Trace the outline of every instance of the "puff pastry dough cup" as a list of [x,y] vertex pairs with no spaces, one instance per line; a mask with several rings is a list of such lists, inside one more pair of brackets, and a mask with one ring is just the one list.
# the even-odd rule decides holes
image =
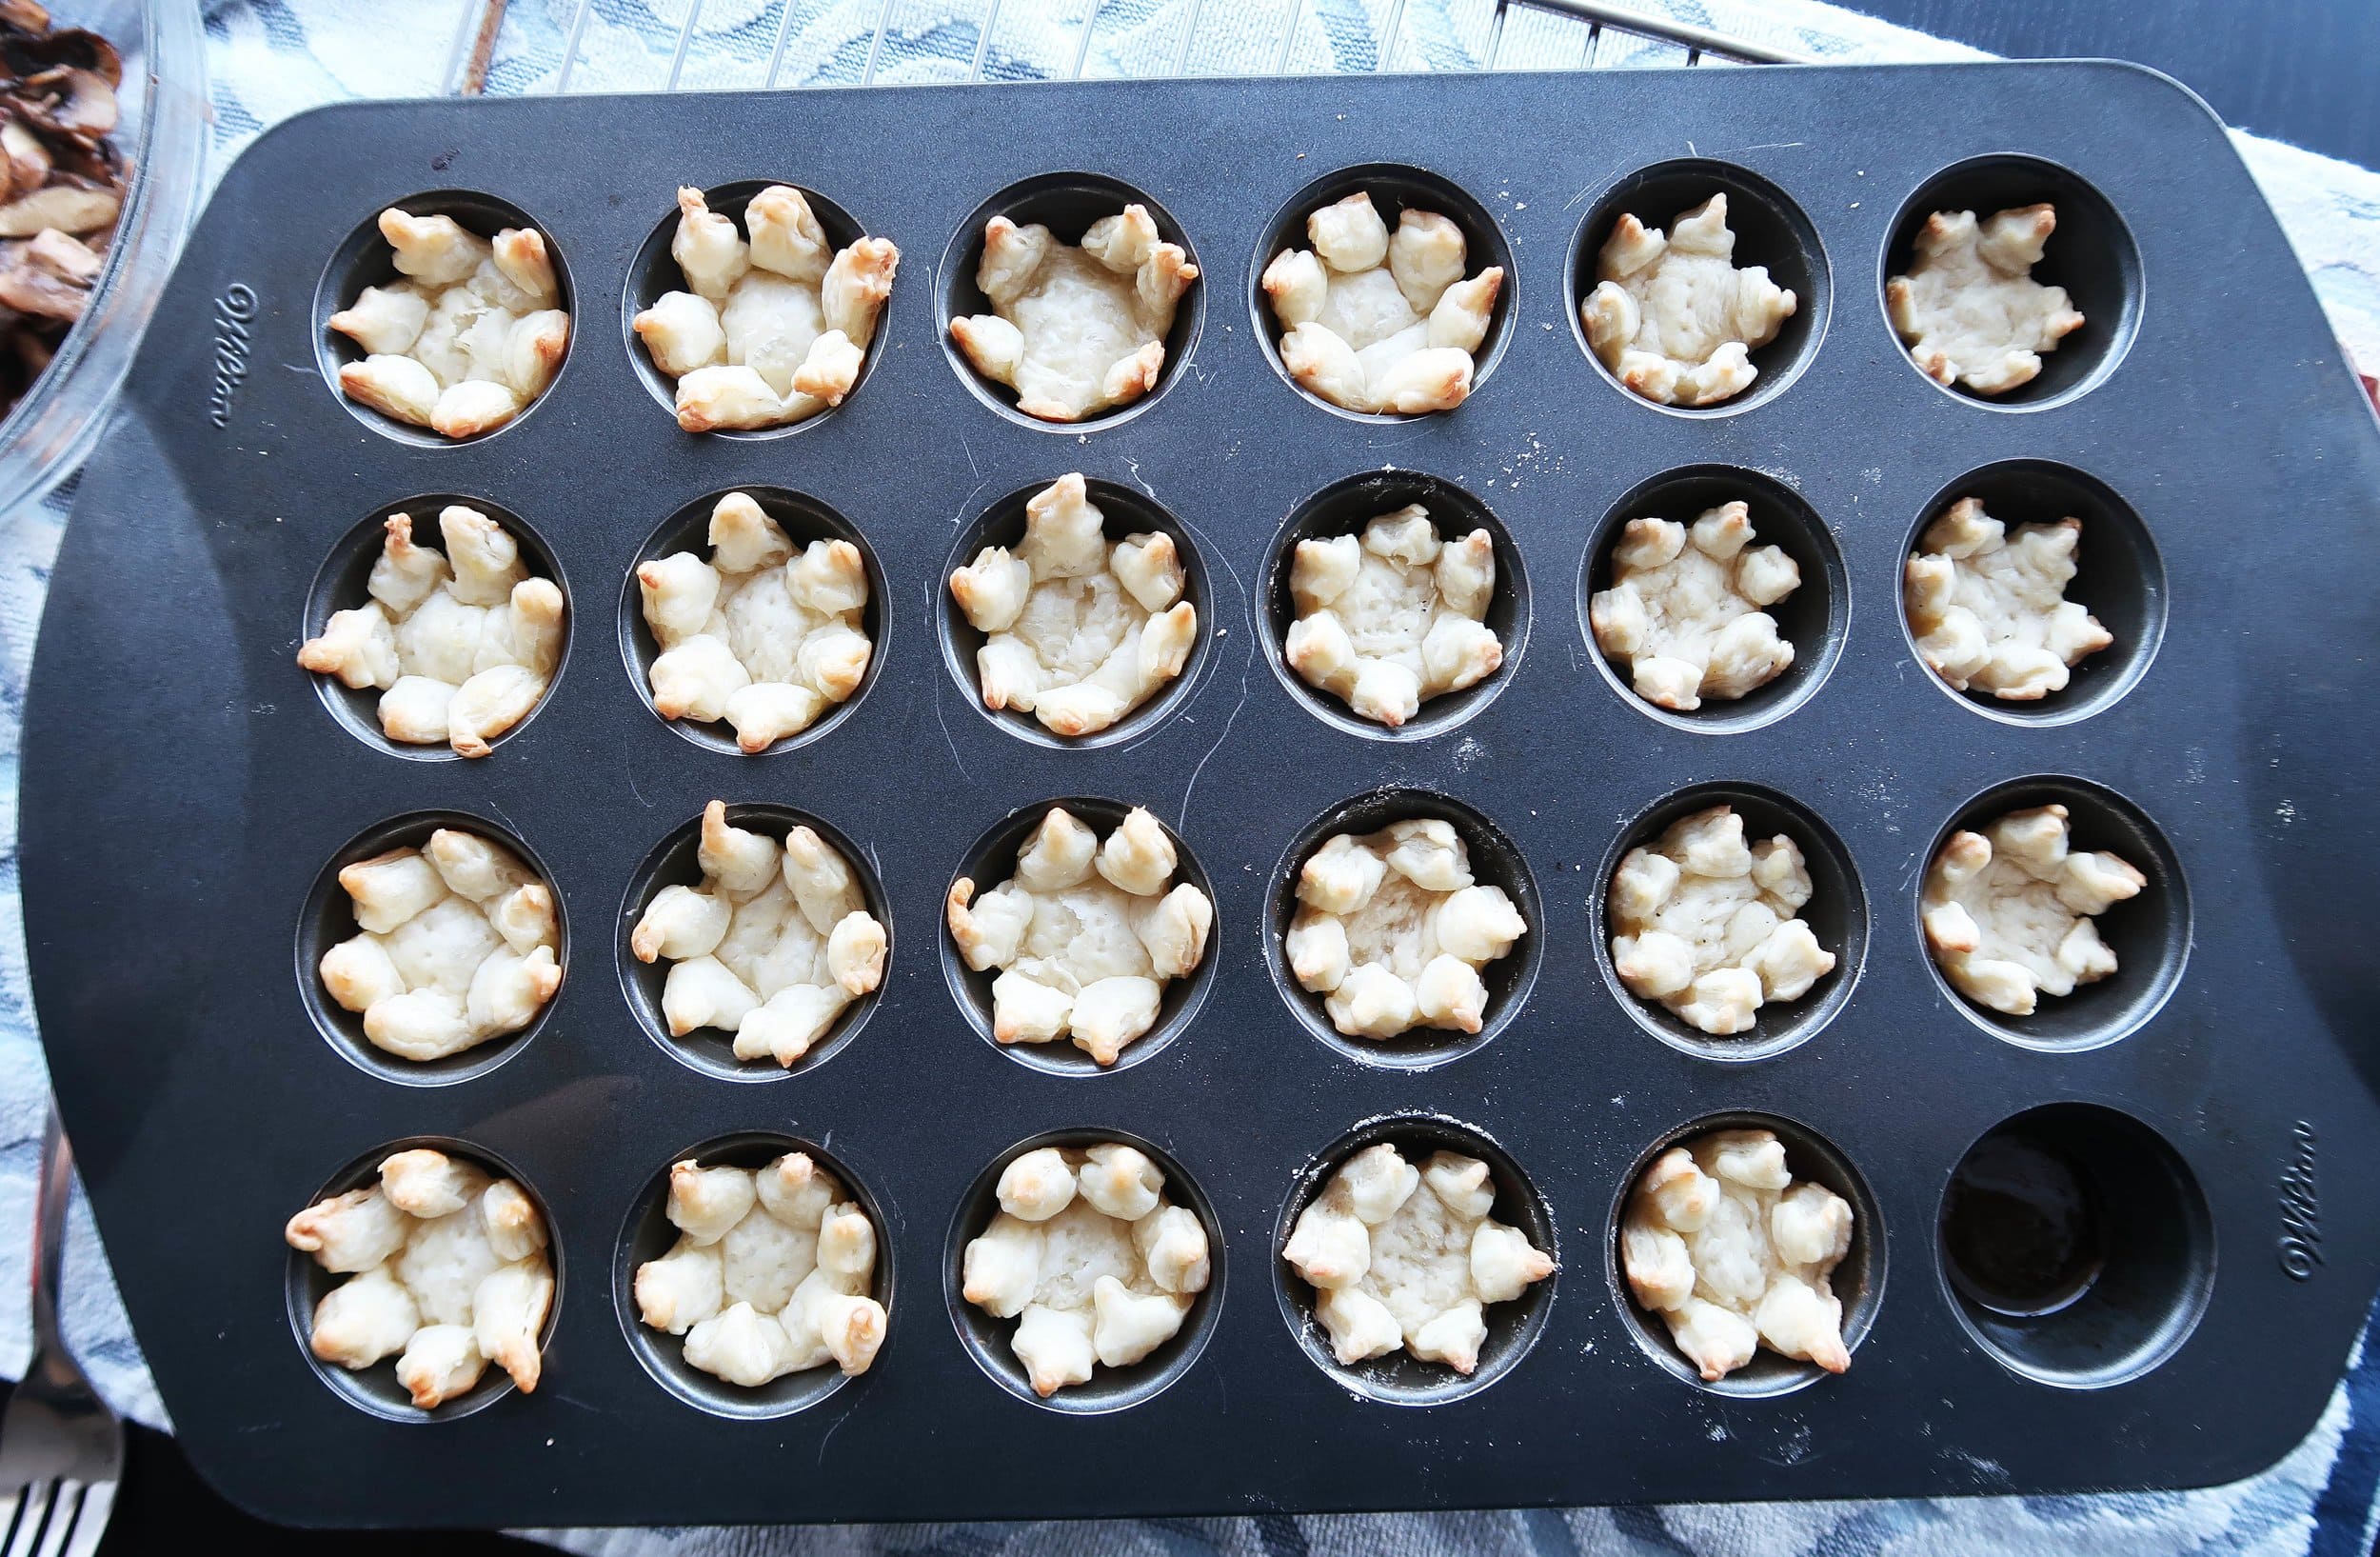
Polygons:
[[1509,838],[1479,813],[1447,796],[1416,789],[1384,789],[1339,805],[1302,831],[1288,852],[1274,887],[1266,948],[1277,984],[1295,1013],[1316,1038],[1364,1065],[1429,1069],[1493,1040],[1526,998],[1547,935],[1541,907],[1522,858]]
[[[1646,1352],[1672,1375],[1713,1393],[1750,1397],[1786,1394],[1845,1370],[1872,1324],[1885,1281],[1888,1244],[1880,1208],[1855,1165],[1835,1145],[1795,1121],[1762,1113],[1713,1114],[1670,1132],[1636,1159],[1614,1201],[1606,1246],[1622,1318]],[[1696,1223],[1696,1211],[1715,1211],[1722,1184],[1735,1202],[1730,1215]],[[1778,1280],[1788,1268],[1775,1252],[1780,1232],[1802,1292]],[[1749,1184],[1711,1170],[1721,1152]],[[1770,1207],[1783,1197],[1795,1198],[1780,1228]],[[1702,1239],[1724,1220],[1725,1246],[1706,1248]],[[1786,1356],[1762,1333],[1773,1327],[1778,1340],[1810,1357]],[[1748,1257],[1716,1258],[1742,1245],[1755,1243]],[[1762,1296],[1775,1301],[1760,1324]],[[1735,1218],[1757,1203],[1761,1216]]]
[[1106,426],[1154,395],[1176,375],[1195,340],[1201,271],[1178,224],[1153,200],[1119,181],[1089,174],[1052,174],[1002,190],[962,226],[944,258],[943,323],[952,364],[989,404],[1029,425],[1070,430]]
[[980,839],[946,894],[942,941],[946,977],[978,1029],[1019,1064],[1076,1076],[1127,1068],[1147,1059],[1187,1029],[1214,976],[1219,942],[1210,883],[1181,838],[1147,809],[1103,799],[1080,797],[1022,808]]
[[1682,467],[1642,482],[1608,510],[1588,551],[1580,581],[1582,624],[1601,674],[1632,706],[1652,718],[1683,728],[1732,732],[1750,729],[1785,716],[1818,689],[1842,650],[1849,625],[1849,585],[1839,551],[1822,518],[1799,493],[1775,478],[1754,469],[1715,464]]
[[1302,1170],[1282,1208],[1272,1248],[1277,1291],[1294,1334],[1310,1358],[1339,1383],[1383,1403],[1439,1404],[1481,1390],[1522,1362],[1540,1334],[1560,1281],[1554,1221],[1527,1174],[1498,1145],[1468,1125],[1434,1115],[1391,1115],[1364,1122],[1316,1155]]
[[2124,1038],[2157,1010],[2178,984],[2191,946],[2190,887],[2174,850],[2153,820],[2124,795],[2080,779],[2042,775],[1998,785],[1969,801],[1935,837],[1910,889],[1933,970],[1952,1004],[1992,1035],[2021,1047],[2065,1053],[2092,1048]]
[[[1668,1045],[1701,1058],[1727,1061],[1767,1059],[1811,1039],[1847,1004],[1867,948],[1870,917],[1855,868],[1838,836],[1814,812],[1778,791],[1740,783],[1692,786],[1656,802],[1625,827],[1603,862],[1602,895],[1590,908],[1596,956],[1613,994],[1639,1026]],[[1805,974],[1809,985],[1786,996]]]
[[335,392],[370,426],[407,441],[436,446],[497,431],[526,411],[554,381],[568,348],[574,319],[567,273],[549,240],[523,211],[507,203],[476,194],[431,194],[398,202],[357,230],[331,263],[338,289],[324,298],[323,369]]
[[1956,163],[1927,180],[1902,205],[1877,266],[1886,323],[1902,342],[1913,368],[1971,405],[2020,409],[2064,401],[2104,380],[2128,350],[2145,308],[2142,260],[2121,214],[2102,191],[2070,169],[2041,158],[1999,152]]
[[517,516],[485,500],[451,494],[429,494],[390,505],[367,517],[335,549],[308,599],[306,639],[297,654],[331,714],[359,738],[397,756],[427,760],[485,756],[545,705],[567,647],[569,606],[557,565],[542,539]]
[[871,1014],[892,954],[890,910],[866,855],[853,840],[817,816],[776,803],[713,801],[659,845],[639,869],[624,909],[619,955],[624,986],[648,1034],[677,1060],[713,1075],[741,1080],[783,1076],[816,1068],[852,1041]]
[[693,500],[666,519],[647,540],[623,585],[622,640],[632,649],[632,678],[648,707],[677,733],[708,749],[748,756],[777,754],[818,740],[857,710],[879,671],[885,582],[873,550],[854,525],[820,500],[781,487],[748,486]]
[[418,1137],[379,1148],[351,1164],[288,1223],[289,1310],[298,1339],[327,1385],[365,1410],[398,1420],[447,1420],[484,1408],[515,1388],[533,1392],[540,1385],[560,1288],[560,1254],[543,1202],[508,1167],[464,1142]]
[[852,217],[827,197],[789,183],[754,179],[704,190],[680,188],[677,212],[663,221],[636,257],[631,329],[639,373],[687,432],[765,436],[809,423],[857,392],[871,364],[902,255],[888,239],[866,236]]
[[814,1406],[871,1368],[887,1339],[892,1280],[890,1248],[879,1207],[842,1163],[811,1144],[757,1130],[715,1140],[686,1151],[649,1182],[636,1203],[614,1277],[633,1316],[630,1342],[655,1380],[688,1403],[714,1414],[749,1420],[778,1417]]
[[386,1079],[408,1085],[441,1085],[480,1075],[505,1062],[536,1033],[563,980],[570,953],[567,928],[550,874],[516,835],[478,816],[439,810],[401,816],[368,830],[345,847],[316,878],[299,931],[301,990],[323,1033],[353,1063]]
[[2005,723],[2061,724],[2094,714],[2127,693],[2151,668],[2161,643],[2169,594],[2155,540],[2126,499],[2083,470],[2043,460],[2018,458],[1983,467],[1946,486],[1919,513],[1905,547],[1899,605],[1912,653],[1962,706]]
[[1271,229],[1260,260],[1256,309],[1279,368],[1299,389],[1328,405],[1360,415],[1400,417],[1455,409],[1466,400],[1494,356],[1510,308],[1499,308],[1509,276],[1510,255],[1492,219],[1459,189],[1421,170],[1383,166],[1345,170],[1303,190]]
[[979,1175],[954,1219],[948,1242],[945,1277],[962,1341],[991,1377],[1021,1398],[1057,1410],[1101,1412],[1145,1402],[1193,1366],[1216,1326],[1226,1254],[1211,1205],[1176,1160],[1148,1142],[1121,1132],[1077,1128],[1042,1135],[1014,1148]]
[[1814,226],[1783,191],[1746,169],[1707,159],[1682,159],[1631,173],[1598,201],[1580,230],[1570,266],[1571,310],[1580,343],[1601,370],[1631,394],[1650,404],[1688,415],[1719,415],[1743,410],[1779,392],[1796,375],[1822,332],[1830,295],[1826,264]]
[[1510,679],[1529,625],[1529,586],[1510,534],[1485,505],[1450,482],[1416,471],[1371,471],[1344,478],[1314,494],[1294,511],[1274,543],[1262,572],[1269,656],[1285,687],[1325,722],[1371,738],[1423,739],[1442,733],[1482,709]]
[[966,696],[1005,730],[1036,744],[1075,748],[1128,742],[1169,714],[1193,689],[1217,629],[1208,575],[1188,529],[1154,499],[1121,484],[1068,472],[1048,483],[1011,493],[966,529],[945,565],[942,620],[944,661]]

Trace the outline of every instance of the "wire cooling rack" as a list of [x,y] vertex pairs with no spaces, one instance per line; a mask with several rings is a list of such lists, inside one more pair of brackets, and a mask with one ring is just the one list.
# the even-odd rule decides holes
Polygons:
[[[1510,28],[1530,27],[1532,62],[1585,69],[1637,62],[1639,46],[1661,46],[1670,65],[1799,63],[1807,57],[1788,50],[1598,0],[1491,0],[1484,45],[1471,69],[1497,70]],[[447,94],[472,95],[486,90],[488,68],[507,9],[507,0],[466,0],[444,77]],[[1442,57],[1424,56],[1405,30],[1407,0],[1388,0],[1372,68],[1378,71],[1450,68]],[[1257,56],[1266,68],[1220,73],[1293,73],[1302,25],[1324,0],[1279,0],[1273,42]],[[1202,24],[1226,8],[1200,0],[1184,0],[1169,60],[1146,74],[1176,76],[1219,73],[1193,68]],[[599,0],[576,0],[564,26],[560,66],[544,90],[570,92],[590,20],[599,13]],[[680,90],[691,48],[703,24],[706,0],[662,0],[662,12],[683,8],[662,87]],[[778,14],[764,77],[745,85],[776,90],[802,6],[798,0],[773,0]],[[875,84],[899,0],[878,0],[857,80],[836,85]],[[983,0],[962,81],[984,79],[1004,0]],[[1090,0],[1075,28],[1070,63],[1060,78],[1081,79],[1109,0]]]

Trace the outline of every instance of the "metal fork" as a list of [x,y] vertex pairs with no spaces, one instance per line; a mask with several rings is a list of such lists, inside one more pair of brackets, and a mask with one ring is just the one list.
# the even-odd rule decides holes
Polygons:
[[87,1557],[97,1548],[107,1527],[125,1456],[122,1422],[97,1395],[64,1343],[58,1317],[66,1218],[71,1177],[71,1155],[53,1104],[45,1129],[37,1192],[36,1237],[32,1262],[31,1308],[34,1347],[24,1380],[15,1387],[0,1424],[0,1499],[6,1499],[6,1538],[0,1548],[8,1557]]

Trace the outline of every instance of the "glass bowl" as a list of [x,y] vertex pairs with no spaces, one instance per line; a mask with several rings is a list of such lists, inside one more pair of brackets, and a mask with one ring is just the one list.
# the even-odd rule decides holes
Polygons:
[[44,495],[79,467],[95,440],[176,261],[202,192],[210,128],[203,33],[197,0],[61,0],[50,8],[54,26],[95,30],[116,46],[125,62],[115,142],[131,170],[124,210],[87,309],[57,349],[49,366],[0,424],[0,516]]

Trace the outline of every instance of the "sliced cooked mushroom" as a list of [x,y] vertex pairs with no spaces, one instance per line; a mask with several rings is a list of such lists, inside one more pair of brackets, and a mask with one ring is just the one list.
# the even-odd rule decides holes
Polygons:
[[39,190],[47,181],[54,164],[48,148],[34,132],[25,125],[12,118],[0,125],[0,154],[5,156],[9,182],[5,192],[10,197]]
[[33,257],[30,243],[0,244],[0,303],[18,312],[70,322],[79,318],[89,300],[88,287],[67,279]]
[[10,94],[17,112],[39,128],[64,135],[94,141],[113,131],[119,113],[114,88],[97,71],[70,66],[57,66],[23,79]]
[[126,164],[109,137],[119,124],[123,58],[107,37],[80,29],[52,30],[48,10],[36,0],[0,0],[0,414],[5,414],[50,365],[59,343],[86,309],[100,277],[130,179]]
[[107,227],[116,219],[122,201],[114,190],[88,189],[68,185],[51,185],[0,207],[0,238],[29,238],[49,228],[75,234]]

